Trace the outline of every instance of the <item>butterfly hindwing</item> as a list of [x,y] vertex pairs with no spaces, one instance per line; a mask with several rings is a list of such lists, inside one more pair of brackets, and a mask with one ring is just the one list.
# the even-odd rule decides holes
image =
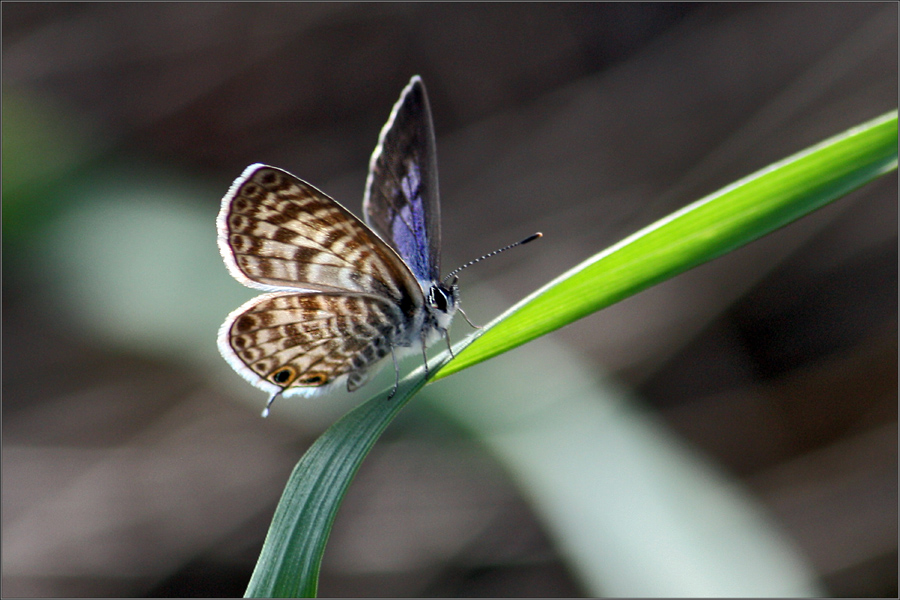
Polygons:
[[419,281],[429,282],[439,280],[440,266],[440,214],[435,141],[429,104],[422,80],[416,75],[405,88],[380,136],[379,143],[372,155],[363,206],[366,222],[393,247],[408,265]]
[[231,314],[221,328],[219,342],[221,352],[237,371],[251,382],[270,392],[281,391],[286,394],[309,392],[336,382],[342,376],[349,375],[348,388],[352,391],[367,380],[369,367],[390,354],[390,340],[396,337],[396,328],[402,320],[397,304],[371,295],[309,292],[265,294],[246,303]]

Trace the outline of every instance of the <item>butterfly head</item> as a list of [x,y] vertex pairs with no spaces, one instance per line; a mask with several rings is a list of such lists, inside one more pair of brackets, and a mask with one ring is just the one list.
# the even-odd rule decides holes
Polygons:
[[458,280],[455,276],[448,284],[441,281],[433,281],[428,291],[426,299],[428,308],[436,327],[440,331],[446,331],[449,327],[453,317],[458,307],[459,301],[459,289],[457,284]]

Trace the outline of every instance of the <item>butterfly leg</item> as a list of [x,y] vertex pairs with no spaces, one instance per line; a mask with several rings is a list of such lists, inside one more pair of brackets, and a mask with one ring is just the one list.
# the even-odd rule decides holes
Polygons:
[[391,354],[393,362],[395,369],[395,382],[392,390],[387,398],[388,401],[393,398],[398,389],[399,385],[399,367],[396,356],[394,350],[393,344],[390,345]]
[[426,349],[426,333],[423,327],[421,335],[422,346],[423,358],[425,370],[425,376],[427,379],[429,372]]
[[455,358],[455,355],[453,351],[449,337],[449,331],[444,330],[446,331],[442,332],[444,333],[444,337],[446,341],[451,358]]
[[476,325],[469,319],[467,315],[460,306],[457,306],[457,310],[462,314],[467,323],[475,329],[481,329],[484,327],[477,325]]

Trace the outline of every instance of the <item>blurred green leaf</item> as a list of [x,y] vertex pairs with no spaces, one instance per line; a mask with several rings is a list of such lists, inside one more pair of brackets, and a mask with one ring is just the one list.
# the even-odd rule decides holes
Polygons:
[[42,227],[61,205],[57,191],[78,168],[96,155],[96,143],[91,140],[83,123],[75,123],[59,108],[37,97],[12,90],[4,90],[2,98],[2,179],[3,235],[6,243],[15,243]]

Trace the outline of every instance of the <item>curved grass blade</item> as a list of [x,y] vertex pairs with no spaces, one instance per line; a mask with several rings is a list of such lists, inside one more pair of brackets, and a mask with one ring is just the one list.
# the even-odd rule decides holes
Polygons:
[[[424,365],[401,380],[394,396],[388,400],[390,389],[385,390],[347,414],[328,429],[307,451],[293,470],[277,507],[259,558],[246,592],[245,597],[315,597],[317,589],[319,569],[327,540],[339,506],[352,480],[364,459],[384,430],[407,403],[450,358],[449,352],[444,352],[429,360],[430,371],[426,379]],[[454,345],[455,353],[472,342],[470,337]]]
[[573,322],[660,282],[731,251],[779,228],[817,209],[884,174],[897,169],[898,153],[898,116],[895,110],[845,132],[771,165],[687,206],[634,234],[568,271],[521,301],[478,332],[477,339],[452,362],[436,375],[436,379],[455,373]]
[[426,382],[466,368],[565,325],[628,296],[758,238],[897,168],[897,114],[896,110],[810,148],[758,172],[696,202],[633,235],[557,278],[507,311],[483,329],[454,346],[455,359],[451,361],[447,351],[429,360],[431,370],[426,378],[421,367],[402,380],[393,399],[387,400],[387,389],[341,418],[315,442],[293,470],[281,499],[246,593],[248,597],[311,597],[316,595],[319,569],[329,533],[340,503],[361,463],[389,423]]

